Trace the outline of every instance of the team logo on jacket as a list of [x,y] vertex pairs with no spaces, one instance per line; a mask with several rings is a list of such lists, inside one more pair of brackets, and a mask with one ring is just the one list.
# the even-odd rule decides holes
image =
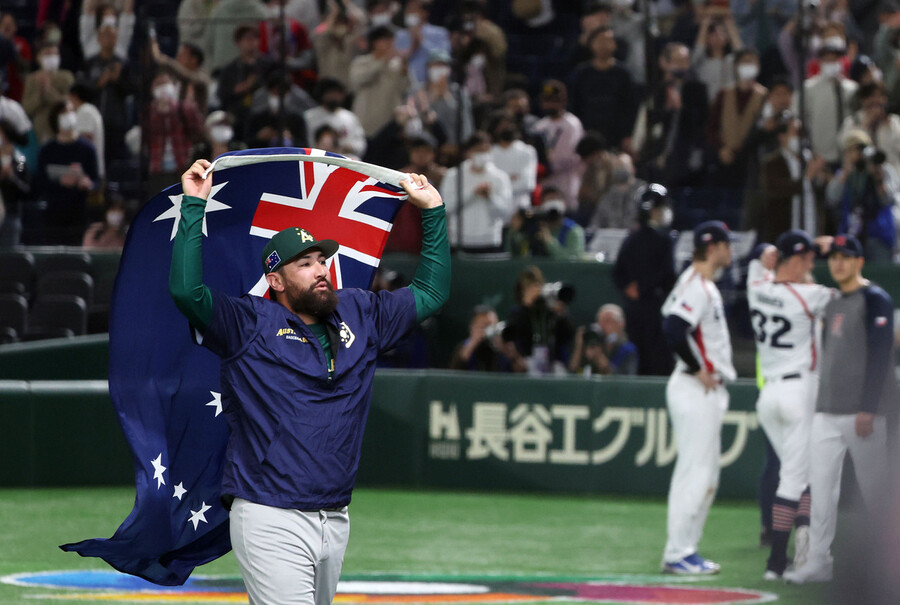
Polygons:
[[288,340],[295,340],[304,343],[308,343],[308,340],[304,337],[297,335],[295,331],[291,328],[280,328],[276,334],[276,336],[283,337]]
[[340,329],[339,332],[339,336],[342,344],[344,344],[345,348],[349,348],[355,340],[355,336],[346,323],[342,321],[339,325]]

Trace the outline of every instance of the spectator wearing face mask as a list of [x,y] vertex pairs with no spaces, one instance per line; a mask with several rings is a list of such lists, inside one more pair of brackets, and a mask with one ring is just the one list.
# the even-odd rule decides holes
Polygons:
[[43,212],[43,224],[36,241],[27,243],[77,246],[81,244],[87,221],[87,196],[95,187],[98,180],[96,152],[91,144],[78,138],[76,134],[77,117],[70,103],[60,102],[51,108],[49,115],[50,126],[55,136],[44,144],[39,150],[34,182],[38,197],[45,205]]
[[735,85],[722,90],[711,107],[708,131],[708,140],[711,147],[716,152],[717,164],[709,183],[718,189],[717,193],[739,217],[749,173],[758,169],[758,164],[750,164],[756,161],[756,142],[749,137],[761,113],[767,96],[767,89],[756,81],[759,70],[759,57],[753,49],[745,48],[735,54]]
[[568,207],[572,212],[577,209],[578,201],[577,197],[581,178],[581,159],[576,150],[579,142],[584,134],[584,129],[578,117],[566,110],[568,96],[566,86],[558,80],[548,80],[541,86],[540,103],[545,115],[535,124],[534,133],[543,137],[549,165],[548,175],[541,181],[542,185],[554,185],[562,191]]
[[[474,129],[474,120],[472,112],[471,100],[467,91],[451,80],[451,70],[452,60],[449,54],[439,51],[431,53],[427,66],[427,85],[414,94],[414,103],[421,109],[426,108],[433,112],[447,138],[447,147],[442,155],[450,157],[457,153],[459,144],[470,136]],[[462,105],[461,111],[458,104]]]
[[89,249],[120,249],[124,246],[127,227],[125,209],[121,199],[114,199],[108,206],[104,215],[104,220],[92,223],[88,227],[84,234],[81,247]]
[[48,117],[51,107],[61,101],[65,101],[70,88],[75,80],[73,74],[67,70],[60,69],[60,56],[58,47],[53,45],[45,44],[38,51],[37,57],[39,69],[26,76],[22,104],[32,121],[34,126],[35,133],[40,143],[46,142],[53,134],[49,126]]
[[347,77],[352,59],[358,54],[359,50],[355,41],[364,30],[365,13],[352,2],[328,2],[328,11],[325,19],[313,31],[313,46],[315,54],[319,79],[335,79],[347,85]]
[[885,152],[887,162],[892,165],[896,172],[900,175],[900,116],[887,112],[887,97],[882,83],[871,83],[861,86],[857,91],[856,96],[860,109],[847,116],[839,133],[840,140],[844,140],[851,130],[864,130],[872,140],[874,145]]
[[97,154],[98,168],[98,174],[101,180],[105,177],[105,167],[104,146],[105,140],[103,119],[97,107],[91,103],[93,98],[90,87],[80,82],[76,82],[69,91],[68,98],[76,113],[77,119],[77,136],[82,139],[91,143],[95,148]]
[[[508,176],[491,162],[491,143],[487,134],[479,131],[473,134],[466,143],[466,159],[458,166],[448,170],[441,184],[440,191],[447,209],[448,228],[451,245],[472,252],[495,252],[501,250],[503,229],[508,223],[514,211],[511,183]],[[458,189],[457,171],[462,171],[462,190]]]
[[235,126],[238,132],[244,133],[248,125],[248,119],[254,93],[265,86],[267,75],[275,68],[270,60],[259,52],[259,34],[257,29],[248,25],[241,25],[234,30],[234,44],[238,50],[238,56],[222,68],[219,76],[217,93],[223,110],[227,111],[235,117]]
[[734,84],[734,53],[744,47],[733,18],[730,14],[716,18],[710,13],[704,13],[691,58],[692,67],[698,79],[706,85],[709,103],[713,103],[719,91]]
[[394,48],[394,31],[386,26],[380,26],[371,30],[368,35],[369,53],[357,57],[351,62],[349,78],[350,88],[354,94],[353,111],[359,119],[367,136],[371,138],[392,118],[394,108],[404,102],[409,88],[409,82],[405,58]]
[[304,147],[308,146],[308,136],[304,114],[306,110],[314,106],[314,102],[303,89],[291,84],[290,80],[286,78],[277,70],[268,76],[266,86],[255,92],[248,125],[248,131],[245,137],[251,147],[266,147],[281,146]]
[[229,151],[234,151],[247,148],[245,144],[236,136],[233,127],[233,117],[220,109],[209,114],[205,121],[206,138],[198,144],[193,152],[193,160],[201,158],[215,158]]
[[168,186],[177,182],[179,176],[190,164],[192,146],[202,137],[204,117],[193,100],[179,101],[174,81],[168,72],[160,70],[153,79],[152,86],[153,98],[146,111],[142,128],[142,141],[146,148],[148,180],[146,184],[147,192],[151,196]]
[[95,0],[85,0],[79,20],[79,33],[83,57],[90,57],[99,53],[101,48],[99,32],[104,27],[114,28],[117,32],[116,42],[114,51],[117,56],[123,59],[127,58],[135,26],[134,0],[124,0],[123,9],[120,14],[112,4]]
[[841,152],[838,142],[838,133],[846,118],[851,115],[851,101],[858,88],[857,84],[843,75],[841,59],[844,55],[844,48],[835,46],[825,45],[819,51],[820,73],[807,79],[804,83],[804,116],[813,152],[824,158],[834,169],[841,163]]
[[427,76],[427,64],[432,52],[439,51],[450,54],[450,38],[447,29],[428,22],[429,14],[430,0],[408,0],[404,8],[404,28],[396,32],[395,45],[399,52],[406,54],[408,63],[410,79],[416,84],[425,84]]
[[532,206],[532,195],[536,186],[538,159],[536,150],[530,145],[522,141],[520,133],[512,116],[503,114],[494,126],[494,142],[491,149],[492,162],[509,176],[512,188],[514,202],[517,209],[525,209]]
[[824,166],[822,159],[816,158],[806,164],[806,175],[801,174],[800,152],[800,122],[788,113],[784,118],[780,119],[775,129],[779,143],[779,148],[765,157],[762,165],[760,185],[762,196],[762,202],[757,222],[747,226],[757,229],[759,242],[775,241],[779,235],[802,224],[812,224],[803,219],[803,195],[812,196],[810,184],[819,174]]
[[315,133],[322,125],[330,125],[339,135],[340,153],[358,158],[363,157],[366,151],[367,143],[364,130],[357,116],[351,111],[343,107],[347,94],[347,88],[337,79],[323,78],[317,84],[314,96],[321,105],[304,111],[308,133]]
[[541,203],[539,209],[541,218],[536,234],[537,246],[532,247],[532,255],[545,256],[557,260],[581,260],[585,252],[585,233],[583,228],[566,214],[567,207],[560,191],[552,187],[542,190]]

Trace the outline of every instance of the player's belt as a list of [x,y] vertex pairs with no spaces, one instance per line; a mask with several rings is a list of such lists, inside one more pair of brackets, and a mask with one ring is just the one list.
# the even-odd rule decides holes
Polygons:
[[787,374],[780,377],[780,380],[789,380],[798,379],[802,376],[800,372],[794,372],[796,373]]

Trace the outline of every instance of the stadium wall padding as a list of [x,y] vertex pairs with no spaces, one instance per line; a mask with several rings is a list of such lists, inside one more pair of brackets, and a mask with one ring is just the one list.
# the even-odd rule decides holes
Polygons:
[[[665,379],[588,379],[573,377],[549,378],[436,371],[387,371],[377,373],[359,475],[359,485],[487,490],[544,491],[591,494],[610,493],[665,496],[674,459],[674,449],[664,403]],[[133,485],[132,457],[119,427],[105,381],[48,381],[0,380],[0,452],[7,463],[0,467],[0,486]],[[720,495],[738,498],[754,498],[763,459],[763,441],[753,408],[757,391],[750,380],[730,385],[731,405],[722,434],[723,466]]]

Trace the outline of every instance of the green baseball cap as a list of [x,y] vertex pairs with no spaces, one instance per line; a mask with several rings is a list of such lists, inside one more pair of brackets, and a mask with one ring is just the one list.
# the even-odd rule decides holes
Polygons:
[[301,227],[292,227],[283,230],[274,235],[262,250],[262,262],[265,273],[271,273],[281,266],[309,249],[317,248],[327,257],[334,255],[339,250],[339,244],[333,240],[321,240],[317,241],[311,233]]

